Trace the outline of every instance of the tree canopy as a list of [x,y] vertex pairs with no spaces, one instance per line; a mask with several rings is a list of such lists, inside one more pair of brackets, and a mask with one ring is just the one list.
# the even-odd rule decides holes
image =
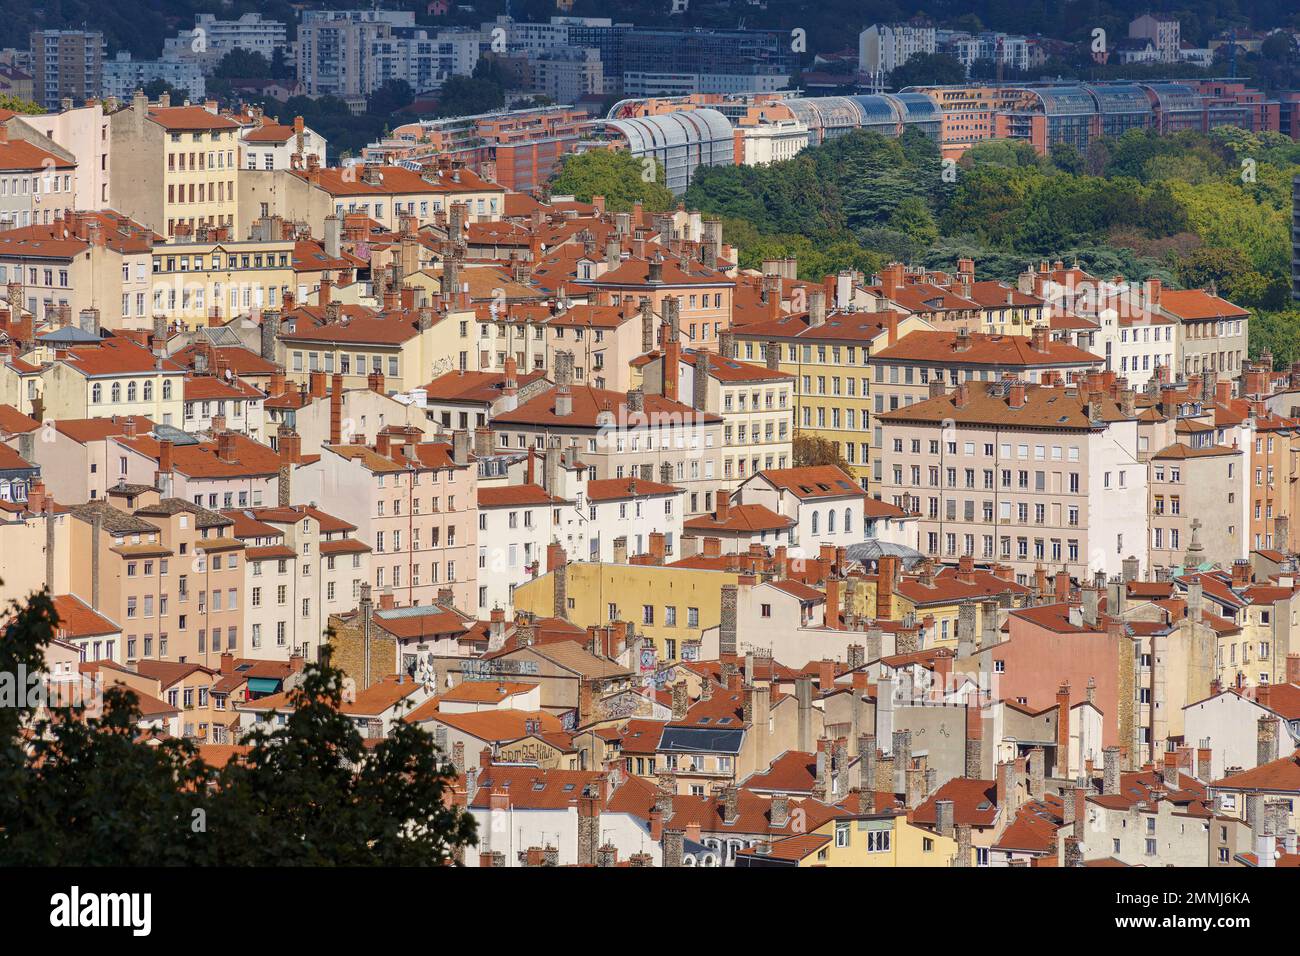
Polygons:
[[[474,819],[446,799],[454,772],[425,730],[403,722],[379,744],[368,747],[351,719],[341,711],[343,675],[325,653],[322,662],[305,666],[301,683],[291,693],[292,713],[272,731],[256,731],[244,742],[249,749],[217,770],[204,761],[192,741],[174,738],[154,740],[141,727],[136,693],[117,685],[104,690],[101,714],[56,703],[40,708],[24,697],[0,710],[0,865],[355,865],[398,866],[447,864],[474,839]],[[0,674],[38,674],[59,622],[49,594],[41,593],[12,608],[0,645]]]
[[652,168],[627,152],[598,149],[566,156],[551,183],[552,193],[572,196],[587,203],[594,196],[604,196],[607,210],[628,211],[639,200],[646,211],[664,211],[676,207],[675,198],[663,183],[665,176],[663,165],[655,162]]

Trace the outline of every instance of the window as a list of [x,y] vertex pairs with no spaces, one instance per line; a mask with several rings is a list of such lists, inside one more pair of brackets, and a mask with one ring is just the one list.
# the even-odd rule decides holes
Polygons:
[[850,822],[837,822],[835,828],[835,844],[837,848],[843,848],[849,846],[850,838]]

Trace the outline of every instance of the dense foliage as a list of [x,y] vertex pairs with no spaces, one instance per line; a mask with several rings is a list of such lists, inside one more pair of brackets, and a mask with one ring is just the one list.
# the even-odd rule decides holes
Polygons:
[[742,266],[753,267],[766,257],[799,256],[801,275],[812,280],[842,267],[873,270],[891,259],[950,269],[961,256],[975,257],[982,274],[1009,279],[1040,258],[1076,261],[1097,275],[1154,276],[1185,287],[1215,285],[1221,293],[1247,308],[1264,310],[1260,325],[1289,302],[1291,178],[1300,171],[1300,145],[1278,134],[1221,129],[1208,134],[1184,133],[1163,137],[1139,129],[1093,143],[1086,156],[1067,146],[1041,158],[1025,143],[994,141],[972,148],[946,178],[935,146],[913,130],[898,140],[860,131],[803,151],[791,161],[763,166],[700,169],[686,196],[688,205],[725,218],[729,240],[740,245]]
[[[291,693],[295,708],[285,724],[251,737],[247,754],[217,770],[204,763],[191,741],[173,738],[146,742],[134,693],[120,688],[108,688],[100,716],[66,706],[37,711],[24,700],[0,708],[0,865],[441,865],[474,839],[473,819],[444,800],[451,773],[427,732],[405,723],[375,747],[367,747],[351,719],[340,712],[343,673],[327,659],[305,667],[302,684]],[[39,672],[58,620],[49,595],[40,593],[23,606],[14,606],[0,642],[0,675]]]
[[572,195],[578,200],[589,202],[593,196],[604,196],[607,210],[616,212],[630,210],[636,201],[641,201],[644,209],[651,212],[668,210],[676,205],[673,195],[664,184],[664,168],[656,162],[652,171],[639,159],[626,152],[598,149],[579,154],[570,154],[564,158],[560,170],[551,182],[551,193],[558,195]]

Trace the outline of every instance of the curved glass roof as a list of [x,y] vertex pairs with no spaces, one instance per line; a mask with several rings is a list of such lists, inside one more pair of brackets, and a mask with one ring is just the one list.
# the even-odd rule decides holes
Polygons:
[[1142,84],[1156,99],[1158,108],[1166,112],[1184,110],[1201,110],[1202,98],[1193,89],[1183,84],[1171,83]]
[[936,102],[928,95],[921,93],[895,93],[889,97],[902,105],[902,118],[903,123],[942,120],[942,111]]
[[848,98],[857,108],[861,116],[862,125],[897,124],[900,118],[895,106],[890,97],[882,95],[861,95]]
[[607,125],[616,129],[626,137],[633,152],[732,139],[732,128],[725,116],[714,109],[698,109],[609,121]]
[[820,129],[853,127],[859,124],[862,113],[851,97],[814,97],[781,100],[782,105],[790,109],[794,116],[811,129]]
[[1064,86],[1060,87],[1041,87],[1032,89],[1043,104],[1044,112],[1048,115],[1093,114],[1097,113],[1097,105],[1092,96],[1085,88],[1074,86]]
[[1118,84],[1114,85],[1090,85],[1084,87],[1096,100],[1100,112],[1104,114],[1125,113],[1146,113],[1150,111],[1151,103],[1145,91],[1138,84]]

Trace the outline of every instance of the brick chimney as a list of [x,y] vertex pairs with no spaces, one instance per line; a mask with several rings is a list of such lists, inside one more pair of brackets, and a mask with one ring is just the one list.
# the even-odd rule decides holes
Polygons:
[[840,613],[842,602],[843,581],[837,577],[832,577],[827,580],[825,589],[826,597],[824,612],[824,623],[826,628],[838,630],[842,628]]
[[278,434],[278,443],[282,465],[300,464],[302,459],[301,450],[301,437],[294,431],[282,426]]
[[330,409],[329,442],[333,445],[341,444],[343,393],[343,376],[339,373],[334,373],[331,384],[331,388],[329,397]]

